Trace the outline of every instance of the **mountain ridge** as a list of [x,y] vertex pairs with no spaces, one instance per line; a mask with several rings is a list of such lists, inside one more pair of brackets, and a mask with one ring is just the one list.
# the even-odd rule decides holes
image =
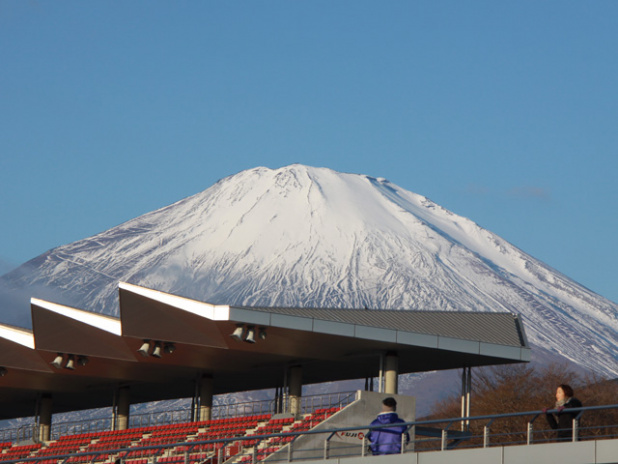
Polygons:
[[385,309],[512,311],[524,315],[528,337],[533,345],[604,374],[617,375],[618,329],[618,305],[591,291],[470,220],[449,211],[425,197],[406,190],[384,179],[295,164],[277,169],[257,167],[220,180],[206,190],[82,240],[51,250],[0,278],[5,286],[25,290],[29,288],[54,288],[57,302],[111,315],[117,314],[117,282],[124,281],[208,302],[247,306],[367,307]]

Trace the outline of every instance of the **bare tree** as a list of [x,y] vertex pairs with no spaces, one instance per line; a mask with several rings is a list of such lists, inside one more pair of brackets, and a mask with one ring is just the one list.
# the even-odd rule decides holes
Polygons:
[[[581,400],[584,406],[617,404],[618,400],[618,381],[601,378],[596,375],[584,375],[570,368],[565,364],[553,364],[543,367],[528,365],[512,365],[483,368],[474,372],[471,408],[471,416],[479,416],[534,411],[539,411],[545,408],[553,409],[555,402],[555,392],[558,385],[569,384],[574,388],[576,397]],[[583,415],[580,422],[580,434],[581,438],[608,436],[617,432],[618,410],[590,411]],[[491,423],[492,441],[504,443],[522,443],[526,441],[527,422],[533,417],[500,418]],[[458,417],[461,413],[460,396],[453,395],[447,399],[436,404],[428,418],[436,419]],[[534,421],[535,441],[553,440],[555,433],[551,431],[544,417],[539,417]],[[488,422],[472,421],[469,429],[474,437],[470,443],[482,444],[483,428]]]

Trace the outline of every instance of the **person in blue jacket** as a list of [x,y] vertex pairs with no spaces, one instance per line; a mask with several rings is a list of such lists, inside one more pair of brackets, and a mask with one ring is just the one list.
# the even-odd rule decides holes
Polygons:
[[[401,425],[395,425],[392,427],[385,427],[370,429],[367,438],[370,443],[369,448],[373,455],[397,454],[401,453],[402,437],[405,433],[406,444],[409,442],[409,435],[406,431],[408,427]],[[404,424],[403,420],[399,418],[396,412],[395,413],[397,404],[395,398],[389,397],[383,400],[382,412],[377,417],[369,426],[392,424]]]

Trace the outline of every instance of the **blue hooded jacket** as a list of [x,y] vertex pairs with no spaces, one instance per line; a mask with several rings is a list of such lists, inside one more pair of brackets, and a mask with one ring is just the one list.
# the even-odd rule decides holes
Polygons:
[[[370,443],[369,447],[373,455],[396,454],[401,452],[402,435],[405,433],[406,437],[406,444],[409,440],[409,435],[406,431],[406,426],[398,425],[391,427],[386,427],[370,430],[367,438]],[[398,424],[404,423],[404,421],[398,417],[397,413],[393,412],[380,413],[375,420],[370,425],[370,427],[375,425]]]

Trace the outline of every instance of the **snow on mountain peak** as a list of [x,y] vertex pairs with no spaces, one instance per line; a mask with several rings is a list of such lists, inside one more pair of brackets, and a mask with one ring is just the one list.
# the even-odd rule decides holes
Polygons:
[[62,293],[67,301],[56,301],[96,312],[113,313],[117,310],[117,283],[124,281],[213,303],[260,306],[361,307],[400,309],[509,311],[524,314],[529,340],[547,350],[605,373],[617,373],[618,334],[618,306],[581,286],[468,219],[448,211],[424,197],[401,188],[385,179],[296,164],[278,169],[256,167],[221,180],[203,192],[134,219],[92,237],[56,248],[1,278],[8,285],[20,288],[44,284]]

